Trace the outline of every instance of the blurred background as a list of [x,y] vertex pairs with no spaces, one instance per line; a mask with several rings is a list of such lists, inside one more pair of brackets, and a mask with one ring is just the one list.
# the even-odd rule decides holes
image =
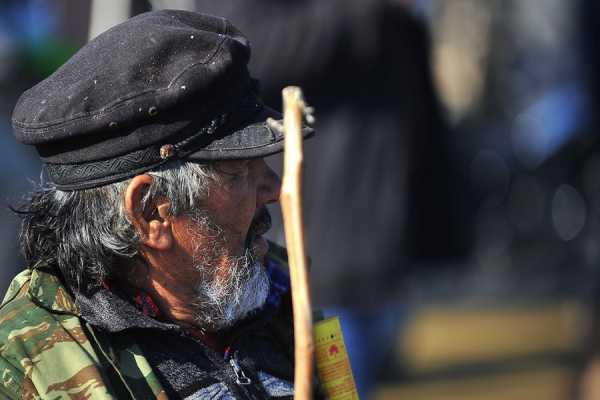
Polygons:
[[[280,88],[289,84],[301,85],[309,102],[316,108],[318,136],[306,143],[305,213],[315,305],[327,316],[340,315],[359,393],[363,399],[600,399],[600,265],[600,138],[597,134],[600,93],[599,3],[594,0],[4,0],[0,1],[0,241],[0,290],[4,291],[14,274],[24,267],[17,248],[18,219],[8,210],[39,180],[41,167],[33,150],[16,144],[11,132],[10,115],[19,94],[50,74],[91,37],[131,16],[155,8],[188,9],[227,17],[252,40],[251,72],[261,80],[265,103],[280,108]],[[270,239],[285,243],[278,209]],[[268,161],[280,171],[281,158]]]

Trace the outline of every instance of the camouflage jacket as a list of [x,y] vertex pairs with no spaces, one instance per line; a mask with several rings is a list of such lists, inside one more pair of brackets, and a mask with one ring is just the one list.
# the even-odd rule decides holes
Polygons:
[[[126,333],[114,337],[91,325],[81,317],[81,308],[54,274],[38,270],[25,270],[13,279],[0,309],[0,398],[17,399],[169,399],[168,394],[137,340],[139,336]],[[263,388],[261,396],[244,391],[231,393],[224,389],[225,384],[212,385],[208,392],[197,392],[188,398],[203,398],[208,394],[213,398],[270,398],[272,394]],[[290,366],[285,379],[293,379],[293,359]],[[288,334],[288,345],[292,345],[294,339]],[[282,397],[291,398],[289,393],[279,393]],[[276,329],[269,325],[269,332]],[[222,366],[230,366],[221,361]],[[261,377],[260,382],[266,385]]]

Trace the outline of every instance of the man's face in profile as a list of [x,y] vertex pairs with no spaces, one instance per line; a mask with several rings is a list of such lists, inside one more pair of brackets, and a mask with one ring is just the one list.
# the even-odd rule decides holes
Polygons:
[[185,228],[176,230],[176,240],[189,257],[178,265],[187,272],[178,279],[189,279],[188,283],[195,286],[196,297],[192,301],[197,313],[196,317],[199,324],[216,330],[229,327],[253,310],[262,306],[268,294],[269,279],[264,266],[264,258],[268,250],[268,244],[262,235],[270,229],[271,219],[265,204],[277,201],[279,197],[280,183],[278,177],[262,159],[234,161],[223,161],[216,163],[214,167],[217,177],[209,187],[208,197],[200,210],[180,219],[179,225]]

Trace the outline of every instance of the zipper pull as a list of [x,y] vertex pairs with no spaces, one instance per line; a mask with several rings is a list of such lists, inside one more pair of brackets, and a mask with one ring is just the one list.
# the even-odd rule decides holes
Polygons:
[[236,359],[234,354],[233,358],[232,356],[229,361],[231,365],[236,376],[236,383],[240,385],[248,385],[252,383],[251,379],[246,376],[240,366]]

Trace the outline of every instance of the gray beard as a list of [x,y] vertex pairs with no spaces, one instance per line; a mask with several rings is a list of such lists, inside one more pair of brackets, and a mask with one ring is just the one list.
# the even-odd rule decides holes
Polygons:
[[[260,308],[264,305],[269,292],[270,280],[265,268],[262,263],[257,261],[252,249],[246,249],[244,255],[236,258],[228,258],[224,265],[217,266],[216,260],[224,258],[220,250],[224,239],[220,231],[213,228],[215,244],[211,249],[197,249],[195,259],[197,260],[196,269],[201,273],[201,279],[196,289],[196,295],[192,302],[196,311],[196,321],[199,326],[215,331],[232,327],[235,323],[248,316],[251,312]],[[225,272],[221,273],[222,268]]]

